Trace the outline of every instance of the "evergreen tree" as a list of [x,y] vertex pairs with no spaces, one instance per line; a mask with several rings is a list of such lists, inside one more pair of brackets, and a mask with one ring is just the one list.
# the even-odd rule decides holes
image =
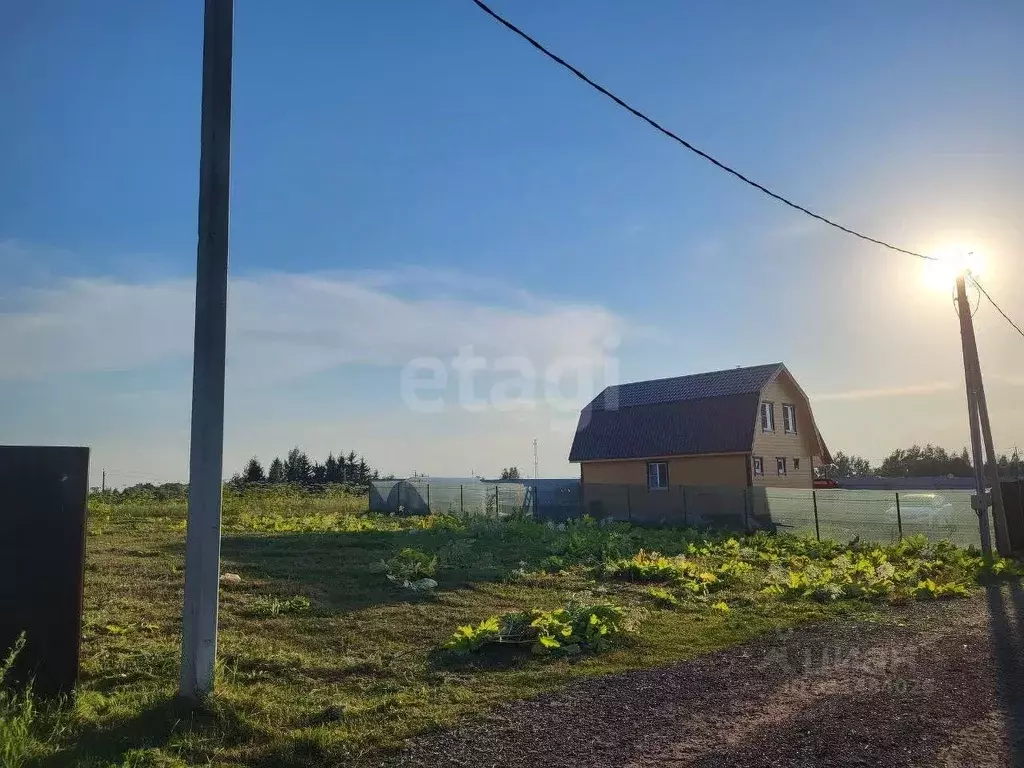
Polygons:
[[502,468],[500,479],[503,480],[515,480],[522,479],[518,467],[512,466],[514,467]]
[[253,456],[247,464],[242,474],[242,478],[246,482],[262,482],[266,479],[263,468],[257,457]]
[[261,482],[278,483],[288,482],[302,485],[340,483],[364,485],[381,477],[380,472],[369,465],[365,458],[352,451],[335,455],[332,451],[323,462],[315,462],[301,448],[297,446],[289,450],[285,458],[275,457],[266,470],[255,455],[248,461],[240,474],[236,474],[229,482],[241,486],[247,483]]
[[312,477],[312,464],[307,454],[296,446],[288,452],[284,465],[285,478],[289,483],[309,484]]
[[269,467],[267,475],[267,481],[271,483],[283,483],[286,479],[284,464],[279,457],[275,457]]
[[330,453],[327,458],[324,465],[326,482],[329,483],[340,483],[342,480],[342,475],[339,464],[332,453]]

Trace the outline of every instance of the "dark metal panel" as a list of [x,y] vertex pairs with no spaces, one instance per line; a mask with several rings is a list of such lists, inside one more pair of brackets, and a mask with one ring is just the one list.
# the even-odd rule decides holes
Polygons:
[[27,642],[16,663],[15,679],[23,681],[32,675],[35,679],[35,691],[45,696],[68,692],[74,687],[78,674],[81,632],[89,449],[82,447],[46,447],[0,446],[0,653],[6,654],[23,632]]

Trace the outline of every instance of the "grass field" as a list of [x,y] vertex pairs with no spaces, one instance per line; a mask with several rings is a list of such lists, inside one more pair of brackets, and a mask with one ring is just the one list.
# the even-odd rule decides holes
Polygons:
[[[14,737],[15,705],[0,709],[0,744],[22,744],[8,765],[139,766],[324,766],[372,764],[411,735],[483,713],[497,703],[559,687],[576,678],[687,659],[781,627],[835,618],[876,619],[885,615],[884,600],[822,598],[822,569],[844,549],[795,539],[780,550],[763,537],[737,542],[682,529],[645,530],[583,522],[561,528],[528,521],[463,523],[449,518],[394,518],[363,514],[365,500],[336,493],[326,496],[228,497],[225,506],[222,572],[239,574],[241,582],[222,588],[217,693],[204,709],[191,712],[175,701],[183,591],[184,503],[175,501],[96,506],[91,513],[87,552],[83,666],[78,700],[60,710],[45,707]],[[580,596],[622,605],[638,620],[640,631],[603,654],[546,659],[508,648],[458,658],[439,649],[457,627],[510,611],[556,607]],[[647,578],[630,558],[640,549],[687,557],[712,569],[729,558],[753,564],[708,600],[668,581],[674,605],[652,596]],[[437,557],[436,590],[415,593],[389,582],[379,565],[406,547]],[[980,561],[946,553],[946,563],[916,570],[906,578],[976,579]],[[771,573],[806,574],[808,587],[764,589]]]

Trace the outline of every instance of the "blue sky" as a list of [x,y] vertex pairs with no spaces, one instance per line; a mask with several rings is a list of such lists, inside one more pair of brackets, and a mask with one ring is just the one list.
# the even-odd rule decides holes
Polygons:
[[[574,410],[611,376],[631,380],[782,359],[810,394],[828,445],[878,459],[895,446],[931,440],[955,448],[967,442],[956,322],[946,290],[929,287],[916,260],[849,239],[762,197],[663,138],[558,69],[464,1],[290,4],[250,1],[236,4],[231,207],[231,287],[226,472],[254,453],[266,459],[298,442],[314,453],[354,448],[385,471],[456,475],[532,464],[531,439],[539,439],[542,475],[565,475]],[[192,286],[194,276],[202,17],[202,2],[49,2],[12,5],[0,30],[0,104],[0,418],[5,442],[91,444],[94,471],[106,466],[115,482],[186,477]],[[708,3],[516,0],[494,6],[600,81],[697,144],[783,192],[851,225],[921,251],[965,242],[985,253],[987,285],[1011,315],[1024,319],[1020,268],[1024,113],[1018,94],[1024,55],[1016,41],[1024,9],[1016,2]],[[1024,444],[1020,339],[984,305],[976,317],[998,445]],[[501,381],[494,364],[511,355],[528,360],[539,378],[577,358],[581,379],[553,393],[537,382],[508,407],[461,403],[451,358],[468,345],[486,361],[482,392]],[[441,361],[448,372],[441,413],[419,413],[402,397],[402,373],[418,357]]]

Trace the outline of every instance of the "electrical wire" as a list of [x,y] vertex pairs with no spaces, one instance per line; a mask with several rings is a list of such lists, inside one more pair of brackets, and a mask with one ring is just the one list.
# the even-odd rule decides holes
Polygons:
[[[974,306],[970,308],[970,316],[974,319],[980,305],[981,295],[980,290],[976,285],[976,294],[974,304]],[[954,314],[959,314],[957,294],[955,286],[952,290],[952,302]],[[969,299],[968,302],[970,304]]]
[[[847,234],[890,250],[930,261],[937,261],[938,258],[900,247],[862,233],[838,223],[799,204],[755,181],[692,144],[590,78],[582,71],[553,52],[527,33],[500,15],[481,0],[471,0],[477,7],[550,59],[573,74],[588,85],[661,133],[717,167],[764,194],[810,217]],[[972,274],[971,279],[981,293],[1013,328],[1024,338],[1024,332],[1001,308]]]
[[719,168],[766,195],[798,211],[845,233],[896,252],[931,261],[938,258],[899,247],[879,239],[869,236],[838,223],[799,204],[755,181],[704,151],[698,148],[593,80],[576,67],[548,49],[527,33],[500,15],[480,0],[471,0],[484,12],[548,57],[605,96],[658,131]]
[[1024,338],[1024,332],[1003,310],[985,289],[974,275],[970,275],[970,280],[978,289],[981,293],[1008,323]]

